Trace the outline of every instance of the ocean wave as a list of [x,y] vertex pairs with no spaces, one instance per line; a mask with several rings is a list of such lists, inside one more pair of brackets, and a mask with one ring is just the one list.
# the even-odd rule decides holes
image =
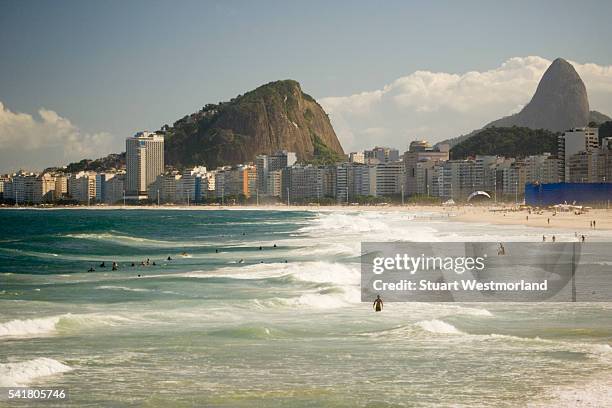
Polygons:
[[455,305],[449,305],[448,308],[453,314],[460,314],[481,317],[492,317],[493,315],[489,310],[481,308],[470,307]]
[[201,242],[185,241],[170,241],[150,239],[141,237],[126,235],[119,233],[110,232],[108,233],[88,233],[66,234],[65,237],[84,240],[103,241],[122,245],[144,247],[170,248],[195,247],[207,246]]
[[103,285],[101,286],[97,286],[96,289],[107,290],[118,290],[122,291],[139,292],[155,292],[155,290],[142,288],[132,288],[123,286]]
[[22,256],[26,256],[47,259],[60,257],[60,255],[55,253],[38,252],[34,251],[29,251],[13,248],[0,248],[0,251],[7,253],[17,254]]
[[5,387],[16,387],[25,386],[34,380],[39,378],[61,373],[70,372],[72,368],[54,359],[42,357],[27,361],[15,363],[0,364],[0,386]]
[[418,321],[415,325],[428,332],[436,334],[454,334],[466,336],[479,341],[510,341],[537,344],[545,344],[566,350],[585,353],[607,361],[612,357],[612,347],[608,344],[594,343],[574,342],[552,339],[546,339],[538,337],[525,337],[503,334],[494,333],[486,334],[471,334],[461,330],[449,323],[437,319]]
[[0,337],[16,337],[44,335],[55,331],[56,327],[62,316],[51,316],[53,317],[21,320],[14,320],[0,324]]
[[286,334],[282,331],[266,326],[244,326],[240,327],[236,327],[214,330],[205,333],[210,336],[246,339],[262,339],[286,337]]
[[356,305],[360,303],[360,292],[358,288],[328,288],[316,292],[306,293],[296,297],[282,298],[274,298],[261,300],[257,299],[253,300],[254,305],[261,309],[265,309],[282,307],[327,310]]
[[337,263],[318,261],[310,262],[274,263],[262,263],[244,266],[239,268],[233,267],[226,267],[211,271],[194,271],[174,276],[179,276],[193,278],[204,278],[219,277],[249,280],[287,277],[289,276],[297,280],[306,282],[335,284],[343,286],[346,285],[360,285],[360,272],[358,266]]
[[344,212],[317,212],[317,218],[311,221],[310,225],[303,227],[298,230],[299,235],[314,237],[319,241],[324,237],[330,237],[333,242],[343,242],[342,239],[346,239],[346,243],[353,243],[354,237],[359,236],[359,241],[388,241],[390,237],[394,240],[415,241],[423,241],[427,242],[438,241],[435,229],[424,225],[419,225],[419,228],[410,228],[411,223],[415,221],[415,215],[403,212],[381,213],[369,211],[348,211]]
[[106,285],[96,286],[96,289],[103,290],[128,291],[126,292],[138,292],[143,293],[150,292],[157,293],[172,294],[179,295],[179,293],[173,291],[141,288],[132,288],[124,286]]
[[416,325],[422,329],[429,332],[439,334],[466,334],[459,330],[453,325],[437,319],[433,319],[431,320],[426,320],[417,322]]
[[86,314],[82,315],[65,314],[40,318],[28,319],[18,319],[9,321],[4,323],[0,323],[0,338],[25,338],[46,336],[55,334],[59,331],[66,330],[68,331],[86,327],[101,325],[114,325],[122,323],[129,320],[129,319],[113,315],[108,315]]

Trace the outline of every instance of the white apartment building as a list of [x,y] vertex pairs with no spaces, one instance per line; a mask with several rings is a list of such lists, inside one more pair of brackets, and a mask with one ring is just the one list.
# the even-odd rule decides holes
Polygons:
[[557,158],[552,156],[550,153],[545,153],[541,155],[534,155],[526,157],[524,161],[526,169],[526,183],[539,183],[543,184],[548,183],[555,183],[559,182],[559,162]]
[[586,127],[587,128],[576,128],[565,132],[558,137],[559,177],[561,181],[569,182],[571,178],[570,169],[570,157],[582,151],[592,151],[598,149],[598,129]]
[[68,195],[73,199],[80,203],[85,203],[89,204],[96,200],[96,173],[82,171],[75,174],[71,174],[68,179]]
[[126,139],[126,194],[132,199],[141,199],[145,198],[150,185],[155,182],[157,176],[164,172],[164,136],[155,133],[144,131]]
[[123,200],[125,192],[125,178],[126,176],[124,172],[120,173],[116,173],[111,177],[106,176],[104,183],[104,188],[102,198],[102,202],[110,205],[115,204]]
[[268,172],[266,191],[268,196],[275,197],[281,197],[282,193],[281,188],[282,190],[282,170],[281,169],[272,171]]
[[365,158],[363,150],[358,152],[353,152],[349,153],[349,162],[352,163],[359,164],[364,164],[365,162]]
[[389,161],[391,162],[381,163],[376,166],[376,196],[391,196],[401,194],[402,190],[402,186],[404,183],[404,164],[400,161]]

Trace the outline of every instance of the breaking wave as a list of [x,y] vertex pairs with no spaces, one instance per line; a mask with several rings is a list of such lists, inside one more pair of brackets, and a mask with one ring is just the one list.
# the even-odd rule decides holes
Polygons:
[[429,332],[439,334],[466,334],[459,330],[454,326],[441,320],[433,319],[430,320],[420,321],[415,324],[422,329]]
[[90,327],[98,325],[115,325],[129,320],[122,317],[110,315],[79,315],[65,314],[41,318],[27,319],[19,320],[21,319],[12,320],[4,323],[0,323],[0,338],[20,338],[37,337],[56,334],[59,330],[73,330],[82,327]]
[[12,363],[0,364],[0,386],[5,387],[16,387],[25,386],[34,380],[39,378],[61,373],[70,372],[72,368],[54,359],[42,357],[27,361],[16,363]]

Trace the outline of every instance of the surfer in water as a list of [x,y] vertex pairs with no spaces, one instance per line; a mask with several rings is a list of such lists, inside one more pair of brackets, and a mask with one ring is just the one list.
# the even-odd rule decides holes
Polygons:
[[376,312],[381,312],[383,308],[383,302],[379,295],[377,295],[377,297],[374,302],[373,305],[373,307]]

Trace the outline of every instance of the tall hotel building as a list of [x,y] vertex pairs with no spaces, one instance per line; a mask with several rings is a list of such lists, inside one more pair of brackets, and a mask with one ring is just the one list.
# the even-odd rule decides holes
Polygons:
[[157,176],[164,173],[164,140],[163,136],[155,133],[144,131],[126,139],[126,196],[131,199],[147,199],[147,187],[155,181]]

